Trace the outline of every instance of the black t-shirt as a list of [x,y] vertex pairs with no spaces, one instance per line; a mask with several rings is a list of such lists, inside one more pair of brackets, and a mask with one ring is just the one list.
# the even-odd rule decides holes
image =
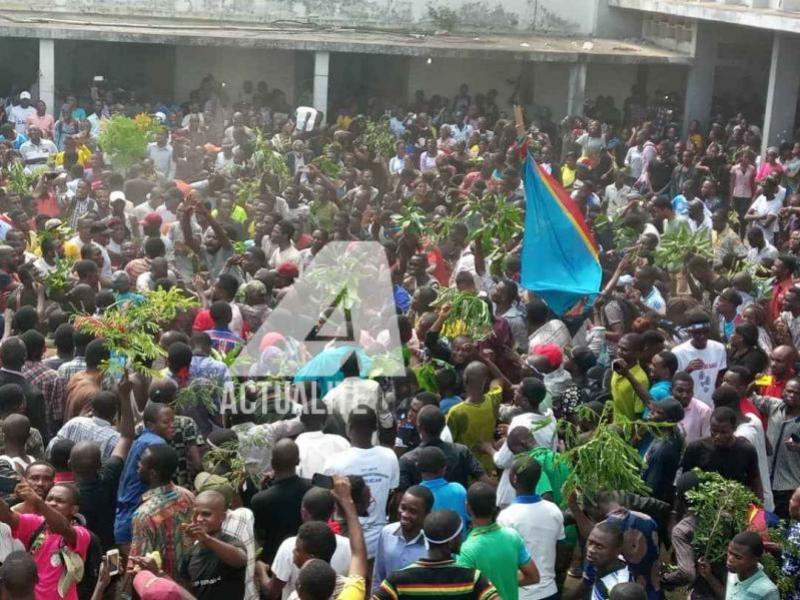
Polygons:
[[659,191],[668,185],[671,179],[672,173],[675,167],[674,162],[657,159],[651,161],[648,166],[648,172],[650,179],[651,185],[654,191]]
[[304,495],[311,487],[310,480],[294,476],[273,482],[270,487],[255,494],[251,501],[251,509],[254,515],[254,528],[257,539],[262,542],[264,559],[270,565],[278,548],[283,541],[289,537],[295,535],[302,522],[300,514],[301,503]]
[[125,460],[113,455],[101,468],[98,474],[98,479],[91,481],[77,481],[76,485],[80,493],[79,512],[85,517],[87,528],[97,534],[104,551],[114,548],[114,527],[117,492]]
[[[201,600],[213,598],[217,600],[229,600],[244,598],[246,566],[236,568],[226,564],[211,550],[197,542],[182,558],[179,572],[182,579],[189,582],[191,591],[197,600]],[[220,531],[214,537],[219,540],[246,551],[244,545],[234,537]]]
[[710,438],[705,438],[689,444],[685,451],[682,463],[683,472],[687,472],[696,467],[702,470],[718,473],[727,479],[736,481],[751,488],[751,484],[759,475],[758,460],[755,448],[746,440],[742,438],[736,438],[732,446],[725,448],[715,447]]

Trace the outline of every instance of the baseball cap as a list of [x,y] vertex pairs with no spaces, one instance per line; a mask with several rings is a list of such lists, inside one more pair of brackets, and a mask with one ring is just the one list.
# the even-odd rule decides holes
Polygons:
[[126,201],[126,197],[124,192],[122,191],[117,190],[110,193],[109,197],[109,201],[112,202],[119,200]]
[[299,271],[297,266],[292,262],[287,261],[280,264],[276,269],[277,274],[283,277],[290,278],[297,278],[299,275]]
[[563,353],[560,347],[555,344],[542,344],[534,346],[531,350],[531,354],[539,355],[545,357],[551,367],[555,368],[561,365],[563,358]]
[[57,218],[50,218],[45,222],[44,227],[45,230],[49,230],[56,229],[62,226],[62,221]]
[[30,100],[31,99],[31,95],[30,92],[26,91],[24,91],[19,94],[19,98],[22,99],[26,99]]
[[167,118],[165,113],[160,111],[154,113],[154,117],[162,122],[166,122]]
[[155,212],[149,212],[140,223],[142,225],[161,226],[163,222],[162,216]]

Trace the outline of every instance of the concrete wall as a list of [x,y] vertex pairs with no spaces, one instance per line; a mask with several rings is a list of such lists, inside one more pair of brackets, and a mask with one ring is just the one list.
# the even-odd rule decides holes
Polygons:
[[221,47],[177,46],[175,50],[175,81],[174,92],[176,98],[186,99],[191,91],[197,88],[204,77],[209,74],[213,75],[217,81],[225,82],[232,100],[236,100],[244,81],[250,80],[255,84],[259,81],[265,81],[271,89],[282,89],[290,103],[294,102],[295,88],[295,53],[291,51],[248,49]]
[[398,0],[391,2],[383,0],[295,0],[288,2],[281,0],[33,0],[26,2],[19,0],[9,0],[3,4],[5,9],[37,10],[108,15],[132,15],[152,17],[207,19],[252,22],[272,22],[280,20],[296,20],[352,26],[375,26],[400,30],[441,29],[441,23],[435,23],[430,14],[430,8],[454,10],[457,30],[531,30],[581,34],[590,34],[594,29],[595,3],[608,0]]
[[173,91],[171,83],[174,77],[175,55],[175,48],[171,46],[131,43],[118,43],[65,40],[56,40],[55,45],[56,67],[56,91],[59,98],[68,93],[84,93],[93,76],[102,74],[110,84],[130,90],[138,90],[164,97],[170,97]]

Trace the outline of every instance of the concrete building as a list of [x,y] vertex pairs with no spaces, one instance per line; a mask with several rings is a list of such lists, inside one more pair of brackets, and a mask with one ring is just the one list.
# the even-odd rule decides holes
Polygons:
[[0,13],[0,83],[0,95],[31,86],[51,106],[69,92],[84,92],[93,75],[101,75],[125,88],[143,90],[160,98],[184,100],[207,73],[226,83],[234,100],[244,81],[265,81],[271,89],[282,89],[290,103],[303,101],[329,112],[346,98],[378,96],[412,99],[416,90],[453,97],[461,83],[469,83],[472,94],[497,88],[502,109],[509,110],[512,96],[535,110],[548,110],[554,119],[581,112],[584,99],[607,95],[619,109],[635,84],[649,92],[675,92],[685,99],[684,120],[698,119],[706,126],[711,118],[713,97],[751,95],[765,106],[764,129],[771,143],[794,128],[800,72],[796,51],[800,34],[800,0],[746,0],[750,6],[730,5],[722,1],[650,0],[401,0],[390,4],[379,0],[292,0],[64,0],[23,2],[8,0]]

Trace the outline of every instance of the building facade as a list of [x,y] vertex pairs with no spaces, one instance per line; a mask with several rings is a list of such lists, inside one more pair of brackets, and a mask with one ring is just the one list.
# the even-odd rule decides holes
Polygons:
[[763,125],[770,144],[790,135],[794,128],[800,73],[796,58],[800,34],[800,0],[747,0],[748,6],[718,1],[658,0],[366,0],[100,0],[10,2],[0,12],[0,78],[10,89],[0,90],[2,95],[30,87],[50,106],[81,89],[96,75],[164,99],[184,100],[208,73],[235,91],[246,81],[262,81],[284,93],[290,103],[305,102],[330,113],[349,98],[390,97],[410,101],[417,90],[450,97],[466,82],[474,93],[496,89],[501,108],[508,111],[515,100],[556,120],[583,111],[584,100],[604,96],[620,108],[635,86],[649,94],[672,93],[682,98],[684,123],[696,119],[707,126],[713,115],[715,98],[753,97],[752,106],[763,105],[763,114],[750,117]]

